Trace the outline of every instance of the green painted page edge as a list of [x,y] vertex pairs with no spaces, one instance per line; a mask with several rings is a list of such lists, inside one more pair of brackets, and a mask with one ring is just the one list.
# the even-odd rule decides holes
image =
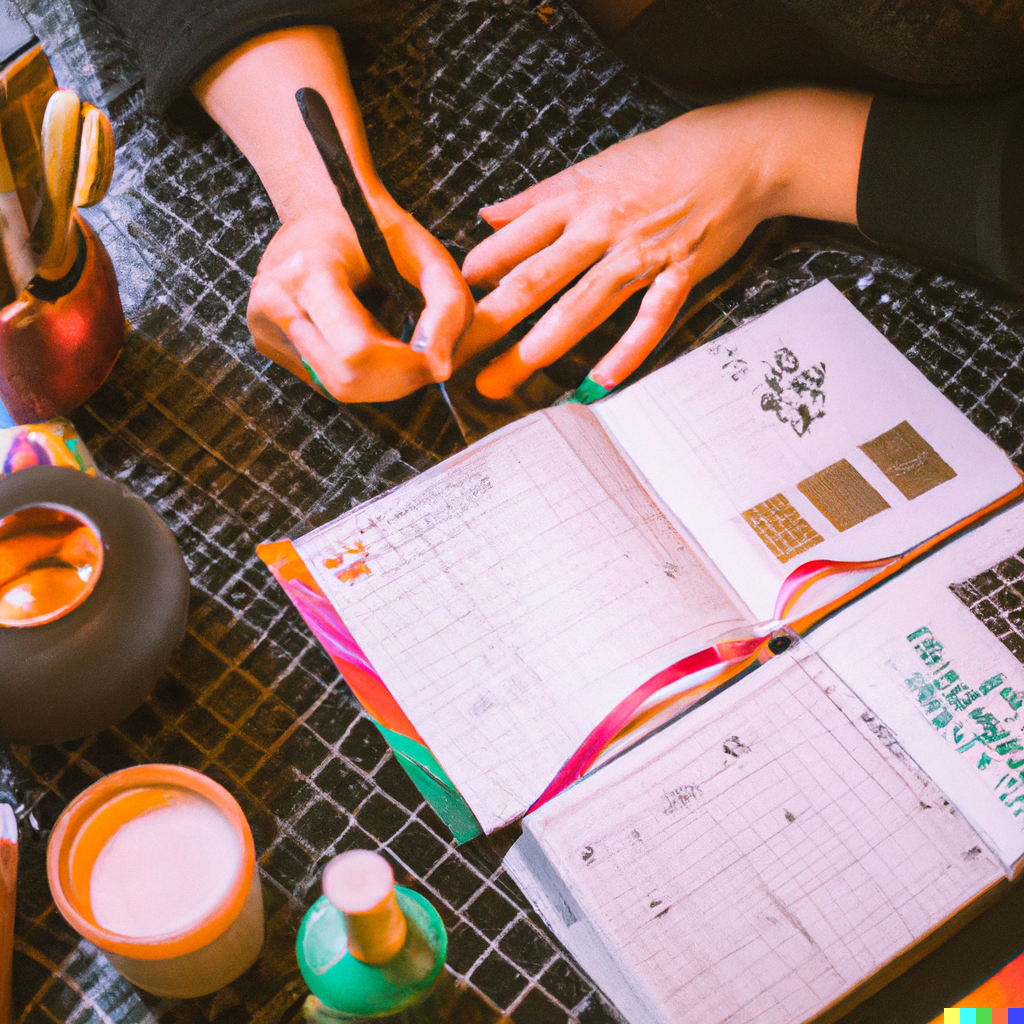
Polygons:
[[375,725],[394,752],[397,759],[423,797],[431,806],[451,832],[457,843],[462,844],[480,835],[482,830],[474,815],[439,763],[425,746],[389,729],[374,721]]

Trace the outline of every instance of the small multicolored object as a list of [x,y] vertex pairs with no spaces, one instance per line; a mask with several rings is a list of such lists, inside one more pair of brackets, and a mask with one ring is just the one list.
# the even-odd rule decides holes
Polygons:
[[83,471],[92,476],[97,476],[97,471],[91,455],[80,436],[70,422],[60,417],[43,423],[18,425],[3,423],[0,416],[0,478],[30,466],[65,466]]
[[304,1018],[312,1024],[330,1024],[341,1021],[390,1016],[422,1003],[429,995],[446,959],[447,935],[438,911],[420,894],[395,884],[392,866],[380,854],[366,850],[349,850],[330,860],[323,873],[323,896],[308,910],[300,926],[296,947],[299,968],[312,993],[304,1005]]
[[[946,1008],[943,1015],[936,1017],[930,1024],[1024,1024],[1024,953],[1022,953],[963,999],[960,1003],[989,1004],[989,1008],[964,1007]],[[990,1004],[1002,1004],[993,1008]],[[1017,1004],[1016,1008],[1011,1006],[1007,1004]]]
[[1006,1008],[945,1008],[941,1024],[1024,1024],[1024,1009]]

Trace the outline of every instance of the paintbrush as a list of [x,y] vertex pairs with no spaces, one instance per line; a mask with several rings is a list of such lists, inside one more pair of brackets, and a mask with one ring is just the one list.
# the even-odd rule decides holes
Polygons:
[[112,128],[108,117],[92,104],[84,103],[81,108],[82,121],[78,154],[78,168],[71,208],[71,217],[79,207],[88,207],[96,204],[107,194],[113,174],[115,146]]
[[78,252],[71,229],[71,216],[77,181],[79,136],[81,125],[81,102],[72,90],[58,89],[49,99],[44,116],[40,139],[44,176],[43,205],[29,241],[39,260],[38,275],[51,280],[57,280],[69,271]]
[[4,256],[15,294],[20,294],[35,274],[35,263],[28,246],[29,233],[5,145],[0,136],[0,237]]
[[9,753],[4,745],[0,743],[0,1024],[10,1024],[14,925],[17,869],[18,863],[18,829],[14,810],[19,802],[14,789],[15,778]]
[[405,318],[401,340],[408,341],[425,304],[422,294],[401,275],[388,248],[387,243],[374,217],[343,145],[326,101],[315,89],[303,88],[296,92],[296,99],[303,118],[354,228],[358,240],[371,271]]

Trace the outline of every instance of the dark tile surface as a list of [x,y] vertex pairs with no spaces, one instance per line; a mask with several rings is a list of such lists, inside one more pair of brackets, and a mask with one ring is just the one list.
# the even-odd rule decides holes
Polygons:
[[984,572],[949,588],[1024,665],[1024,548],[1015,556],[1003,561]]
[[[269,363],[253,350],[244,321],[247,287],[277,220],[251,169],[223,136],[204,120],[161,121],[148,114],[129,50],[111,37],[100,13],[78,0],[22,0],[25,10],[52,57],[59,80],[110,111],[119,146],[112,194],[89,215],[116,263],[131,333],[111,378],[75,419],[103,472],[127,484],[156,508],[180,541],[193,579],[189,631],[156,695],[126,721],[97,737],[59,747],[16,750],[27,776],[15,974],[15,1020],[35,1022],[257,1022],[296,1021],[304,992],[292,948],[300,916],[318,894],[319,873],[328,856],[349,847],[382,848],[402,882],[430,896],[442,911],[450,931],[449,988],[437,995],[438,1020],[489,1023],[506,1014],[519,1024],[604,1024],[615,1019],[610,1009],[537,922],[499,864],[515,833],[477,840],[457,850],[256,557],[255,544],[317,526],[460,448],[461,434],[436,390],[384,407],[338,408]],[[356,80],[381,173],[397,197],[461,256],[485,231],[475,211],[633,132],[655,126],[679,109],[621,67],[558,2],[542,19],[533,0],[421,0],[389,42],[360,65]],[[136,992],[64,924],[50,900],[43,867],[46,834],[67,802],[102,774],[131,763],[162,760],[189,764],[219,779],[239,798],[253,827],[268,912],[268,943],[258,964],[228,989],[205,999],[176,1003]],[[695,301],[676,338],[653,362],[742,322],[817,281],[830,277],[874,324],[1024,468],[1024,305],[978,285],[866,249],[856,237],[820,237],[806,224],[788,224],[760,232],[741,258]],[[1024,914],[1004,913],[999,950],[965,956],[949,943],[939,984],[906,989],[898,1013],[877,1000],[856,1013],[858,1022],[926,1021],[1024,945]],[[624,322],[621,317],[552,369],[535,393],[549,398],[575,383]],[[486,407],[453,383],[452,398],[471,431],[482,430],[523,407]]]

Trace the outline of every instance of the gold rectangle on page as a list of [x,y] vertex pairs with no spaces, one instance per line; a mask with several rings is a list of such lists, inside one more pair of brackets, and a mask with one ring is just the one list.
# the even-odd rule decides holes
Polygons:
[[777,559],[783,563],[823,541],[823,539],[788,500],[780,493],[742,513],[743,518]]
[[830,522],[838,531],[844,531],[890,507],[884,499],[847,460],[843,459],[799,483],[798,488]]
[[941,483],[954,478],[957,474],[918,433],[906,420],[896,427],[859,447],[868,456],[907,499],[911,500],[925,493]]

